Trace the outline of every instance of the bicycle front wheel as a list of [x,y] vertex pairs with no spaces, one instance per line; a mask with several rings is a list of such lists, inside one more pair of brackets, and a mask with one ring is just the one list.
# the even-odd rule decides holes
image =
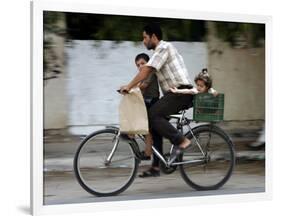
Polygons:
[[86,137],[80,145],[75,155],[74,162],[74,169],[75,175],[80,185],[89,193],[99,196],[110,196],[119,194],[129,187],[133,181],[137,172],[138,163],[131,146],[126,140],[116,138],[119,130],[111,128],[98,131]]
[[180,171],[184,180],[192,187],[197,190],[212,190],[217,189],[224,185],[231,175],[235,164],[235,155],[232,141],[223,130],[213,125],[204,125],[196,128],[192,130],[193,134],[190,132],[185,136],[192,141],[191,145],[184,152],[181,156],[180,161],[188,161],[192,162],[180,165]]

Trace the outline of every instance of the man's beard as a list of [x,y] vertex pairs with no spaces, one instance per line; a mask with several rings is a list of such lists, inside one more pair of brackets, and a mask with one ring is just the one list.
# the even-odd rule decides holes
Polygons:
[[155,49],[155,45],[153,45],[150,41],[146,46],[147,49],[150,50],[152,49],[153,51]]

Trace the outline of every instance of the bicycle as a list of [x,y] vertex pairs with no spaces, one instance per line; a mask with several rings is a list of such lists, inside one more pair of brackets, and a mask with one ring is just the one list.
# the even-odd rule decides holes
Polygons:
[[[113,126],[109,126],[104,129],[92,133],[83,140],[78,148],[74,158],[74,169],[75,175],[80,185],[89,193],[98,196],[111,196],[119,194],[127,189],[132,183],[136,176],[140,160],[140,153],[139,142],[144,140],[143,135],[138,135],[134,138],[129,138],[121,134],[119,128]],[[181,113],[169,116],[169,118],[176,119],[176,128],[182,132],[185,126],[189,129],[184,135],[193,142],[179,156],[176,161],[170,163],[170,155],[175,145],[171,145],[170,152],[162,155],[152,146],[153,151],[160,160],[160,167],[163,173],[169,174],[179,168],[182,177],[186,183],[196,190],[214,190],[223,186],[231,176],[235,163],[235,153],[233,144],[231,138],[220,128],[212,122],[208,124],[200,125],[193,128],[189,124],[194,120],[186,118],[184,109]]]

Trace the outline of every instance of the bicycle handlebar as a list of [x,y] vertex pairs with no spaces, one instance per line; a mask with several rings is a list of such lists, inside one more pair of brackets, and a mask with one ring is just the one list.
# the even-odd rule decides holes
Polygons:
[[[120,89],[119,89],[115,91],[119,92],[118,93],[122,94]],[[122,91],[127,94],[130,93],[126,90]]]

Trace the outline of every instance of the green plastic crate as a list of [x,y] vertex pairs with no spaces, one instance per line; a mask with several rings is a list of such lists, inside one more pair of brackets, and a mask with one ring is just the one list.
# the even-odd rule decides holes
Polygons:
[[201,93],[194,96],[193,105],[194,108],[193,113],[193,120],[196,121],[210,122],[217,121],[221,121],[223,120],[224,110],[224,94],[220,94],[217,96],[213,96],[212,94],[206,93]]

